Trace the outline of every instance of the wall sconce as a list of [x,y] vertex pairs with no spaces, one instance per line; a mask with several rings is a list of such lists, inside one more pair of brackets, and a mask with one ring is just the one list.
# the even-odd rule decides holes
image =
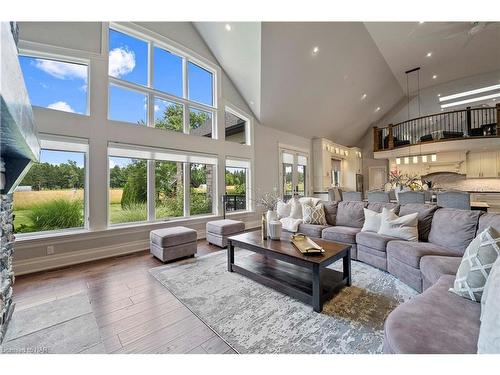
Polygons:
[[404,160],[404,164],[409,164],[410,160],[410,158],[409,157],[405,157]]
[[436,154],[432,154],[431,156],[431,160],[432,162],[436,162],[437,160],[437,155]]
[[401,159],[400,158],[396,158],[396,164],[399,165],[401,164]]
[[422,161],[423,163],[427,163],[427,155],[422,155]]
[[418,156],[414,156],[413,159],[413,163],[416,164],[418,163]]

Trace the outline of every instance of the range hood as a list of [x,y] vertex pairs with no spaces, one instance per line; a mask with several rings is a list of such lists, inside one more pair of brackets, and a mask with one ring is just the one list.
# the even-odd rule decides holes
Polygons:
[[464,162],[464,161],[443,162],[439,162],[429,163],[424,166],[424,170],[427,172],[426,175],[434,174],[439,173],[453,173],[458,174],[465,175],[465,170],[463,166]]

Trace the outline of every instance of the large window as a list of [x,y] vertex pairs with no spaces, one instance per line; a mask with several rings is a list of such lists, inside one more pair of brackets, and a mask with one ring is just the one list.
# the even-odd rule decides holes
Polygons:
[[248,203],[249,199],[247,190],[249,185],[249,162],[238,160],[226,160],[225,177],[226,210],[231,211],[248,210]]
[[[33,165],[14,193],[14,221],[15,233],[29,233],[82,228],[86,226],[85,204],[86,158],[86,145],[71,145],[65,142],[67,147],[63,149],[56,149],[51,147],[58,146],[53,143],[42,141],[42,148],[39,162]],[[81,151],[67,151],[70,149]]]
[[171,51],[169,47],[151,38],[135,36],[123,31],[117,26],[109,29],[109,102],[108,115],[109,119],[153,127],[160,129],[208,137],[212,138],[216,112],[215,91],[215,71],[203,66],[198,62],[194,62],[190,56]]
[[88,65],[83,63],[79,63],[60,61],[53,59],[41,58],[21,55],[19,58],[20,63],[31,104],[41,107],[62,111],[88,115],[87,97],[88,85]]
[[167,150],[146,148],[111,144],[108,150],[109,156],[109,224],[119,224],[170,219],[198,215],[214,214],[215,190],[215,176],[217,159],[209,156],[198,156],[171,152]]

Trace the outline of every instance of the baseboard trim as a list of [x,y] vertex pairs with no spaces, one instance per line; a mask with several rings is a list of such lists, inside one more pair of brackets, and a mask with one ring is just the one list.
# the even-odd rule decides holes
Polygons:
[[16,276],[74,265],[112,257],[116,256],[129,254],[149,249],[149,241],[144,240],[123,244],[119,244],[91,249],[40,257],[32,258],[24,260],[14,261],[13,268]]
[[[19,260],[19,261],[14,260],[13,268],[16,276],[55,269],[112,257],[129,254],[149,249],[149,240],[139,240],[126,243],[120,243],[107,246],[77,251]],[[246,229],[252,229],[260,226],[260,221],[256,221],[246,222]],[[206,238],[205,230],[199,230],[197,238],[202,239]]]

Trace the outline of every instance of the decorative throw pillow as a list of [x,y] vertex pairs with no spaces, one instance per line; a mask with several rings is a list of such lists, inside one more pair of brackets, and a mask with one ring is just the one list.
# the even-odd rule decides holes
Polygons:
[[482,297],[483,291],[491,269],[496,260],[500,254],[500,233],[490,226],[474,238],[466,249],[457,273],[453,288],[450,288],[450,291],[458,295],[476,302],[480,302]]
[[303,222],[306,224],[327,225],[326,220],[323,204],[320,203],[314,206],[311,206],[307,204],[302,204],[303,218]]
[[277,203],[277,210],[278,218],[280,218],[289,217],[291,212],[291,202],[286,203],[280,200]]
[[[368,209],[364,208],[364,214],[365,218],[363,226],[361,230],[362,231],[378,232],[380,228],[382,216],[382,213],[379,213],[370,209]],[[394,212],[394,208],[389,211]]]
[[399,217],[399,216],[386,208],[383,208],[380,227],[377,233],[388,236],[410,241],[418,241],[418,213],[414,213]]
[[478,342],[478,354],[500,354],[500,298],[497,297],[500,295],[500,256],[492,267],[486,283],[481,302],[481,321]]
[[298,199],[296,198],[292,198],[289,202],[291,205],[291,209],[289,217],[296,219],[302,219],[303,217],[302,210],[302,206]]

